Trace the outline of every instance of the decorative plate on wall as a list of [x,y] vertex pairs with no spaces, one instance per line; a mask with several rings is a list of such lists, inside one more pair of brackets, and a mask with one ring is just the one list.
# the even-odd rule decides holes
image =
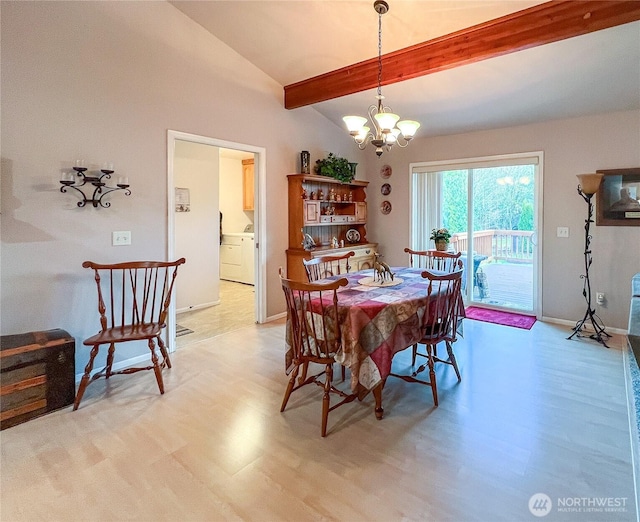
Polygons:
[[359,232],[355,229],[349,229],[346,234],[346,238],[349,243],[356,243],[360,241],[360,236]]
[[391,185],[388,183],[386,183],[381,186],[381,194],[385,196],[389,195],[391,192]]
[[386,164],[381,167],[380,174],[383,179],[388,179],[392,174],[392,169],[388,164],[387,166]]
[[381,209],[382,214],[387,215],[391,212],[392,208],[392,206],[390,202],[386,200],[381,203],[380,211]]

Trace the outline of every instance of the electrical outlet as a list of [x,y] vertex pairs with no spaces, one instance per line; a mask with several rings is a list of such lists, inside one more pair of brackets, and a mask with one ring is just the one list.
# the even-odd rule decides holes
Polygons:
[[569,236],[569,227],[557,227],[557,237],[562,238],[568,238]]
[[597,292],[596,295],[596,303],[599,305],[603,305],[605,302],[605,293],[603,292]]
[[131,245],[131,231],[113,231],[112,234],[112,246],[118,246]]

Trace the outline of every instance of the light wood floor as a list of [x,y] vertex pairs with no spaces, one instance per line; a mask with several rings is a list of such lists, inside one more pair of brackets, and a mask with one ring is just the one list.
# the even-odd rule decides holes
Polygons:
[[[66,409],[1,432],[1,517],[2,522],[47,520],[294,521],[319,520],[362,521],[622,521],[637,520],[622,337],[616,336],[609,350],[589,340],[566,340],[567,328],[537,322],[530,331],[465,320],[464,338],[455,345],[463,380],[458,384],[451,367],[438,369],[440,407],[434,409],[429,388],[390,378],[384,391],[385,419],[375,420],[371,395],[330,413],[328,437],[320,438],[320,389],[309,387],[294,394],[285,413],[278,412],[285,386],[282,321],[244,327],[173,353],[173,368],[164,372],[166,393],[160,397],[151,371],[90,384],[79,411]],[[564,513],[556,511],[557,498],[625,498],[625,512]],[[538,492],[550,496],[554,506],[548,517],[536,518],[528,511],[529,498]],[[409,365],[407,350],[393,360],[396,370]]]
[[220,280],[220,304],[206,308],[177,314],[176,321],[180,325],[194,331],[189,334],[176,337],[176,347],[180,349],[197,342],[207,339],[244,327],[254,324],[256,320],[255,311],[255,286],[223,280]]

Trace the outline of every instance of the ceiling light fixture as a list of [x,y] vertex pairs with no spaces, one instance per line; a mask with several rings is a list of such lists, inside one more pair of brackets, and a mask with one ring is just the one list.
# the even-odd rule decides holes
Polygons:
[[359,116],[345,116],[343,119],[351,135],[361,150],[365,148],[369,141],[376,147],[376,154],[380,157],[385,149],[390,151],[393,144],[397,144],[401,147],[406,147],[420,126],[419,122],[412,120],[405,120],[399,121],[399,116],[391,112],[391,109],[383,104],[384,97],[381,92],[382,70],[382,15],[388,12],[389,6],[385,0],[375,0],[373,6],[378,15],[378,70],[377,103],[369,107],[368,113],[375,132],[370,132],[370,127],[366,126],[367,118]]

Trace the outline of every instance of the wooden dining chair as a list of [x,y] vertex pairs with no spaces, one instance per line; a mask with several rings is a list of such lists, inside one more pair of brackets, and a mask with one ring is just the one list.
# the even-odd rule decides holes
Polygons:
[[[101,264],[85,261],[82,266],[93,270],[98,293],[98,310],[100,317],[100,331],[83,342],[85,346],[91,346],[90,357],[79,385],[74,404],[74,411],[78,408],[88,384],[98,378],[103,377],[107,379],[116,374],[128,374],[153,368],[160,393],[164,393],[162,370],[165,366],[171,368],[171,362],[164,342],[161,336],[166,326],[166,319],[179,266],[185,263],[185,258],[172,262],[143,261],[112,264]],[[116,345],[120,343],[146,340],[151,353],[151,366],[128,368],[118,371],[112,370]],[[94,362],[100,346],[109,345],[105,368],[91,376]],[[160,364],[155,349],[156,341],[162,356]]]
[[[315,384],[323,388],[321,432],[322,437],[326,437],[329,412],[357,398],[357,394],[347,394],[333,385],[333,367],[336,355],[341,347],[341,327],[337,304],[338,302],[337,289],[348,284],[346,279],[342,278],[325,284],[319,283],[305,283],[292,281],[281,276],[281,281],[286,301],[287,313],[287,342],[291,350],[287,372],[290,376],[280,410],[284,411],[293,392],[309,384]],[[309,376],[308,371],[311,362],[320,365],[324,368],[319,373]],[[340,398],[339,402],[330,405],[332,393]],[[300,369],[303,373],[298,380]]]
[[[404,252],[409,254],[410,258],[410,266],[418,268],[423,268],[429,270],[436,270],[442,272],[449,273],[458,270],[463,270],[464,275],[464,265],[461,259],[461,252],[456,253],[432,250],[422,251],[416,251],[405,247]],[[412,364],[415,364],[418,345],[414,343],[413,350]]]
[[416,251],[405,247],[404,252],[409,254],[411,267],[427,269],[428,270],[436,270],[444,272],[450,272],[463,268],[463,263],[461,259],[461,252],[456,253],[432,250],[422,251]]
[[[453,350],[451,345],[456,341],[458,317],[461,309],[461,291],[462,269],[446,274],[435,274],[429,271],[422,272],[422,277],[429,280],[427,291],[427,303],[425,313],[425,323],[423,336],[419,343],[426,345],[426,353],[419,353],[415,344],[413,348],[413,366],[417,355],[427,357],[427,362],[419,367],[410,375],[391,374],[409,382],[416,382],[431,386],[435,406],[438,406],[437,385],[435,371],[435,363],[439,362],[452,365],[460,382],[461,378]],[[441,359],[437,356],[436,345],[444,341],[447,349],[448,359]],[[416,377],[427,368],[429,369],[429,381],[424,381]]]
[[355,256],[355,251],[350,251],[342,255],[330,255],[315,257],[308,260],[303,259],[303,263],[307,276],[309,282],[317,281],[330,276],[335,276],[350,272],[351,267],[349,263],[349,258]]

